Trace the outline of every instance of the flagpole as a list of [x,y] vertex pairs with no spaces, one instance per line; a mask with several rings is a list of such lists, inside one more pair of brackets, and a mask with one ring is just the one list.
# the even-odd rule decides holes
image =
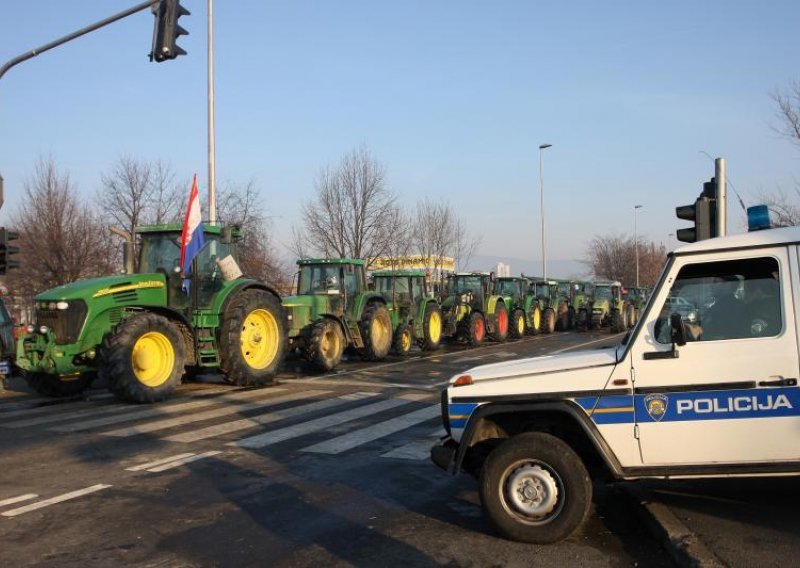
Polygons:
[[215,127],[214,104],[214,66],[213,62],[214,58],[213,37],[213,0],[208,0],[208,25],[207,56],[208,78],[208,193],[209,191],[208,199],[209,221],[211,225],[216,224],[217,212],[215,178]]

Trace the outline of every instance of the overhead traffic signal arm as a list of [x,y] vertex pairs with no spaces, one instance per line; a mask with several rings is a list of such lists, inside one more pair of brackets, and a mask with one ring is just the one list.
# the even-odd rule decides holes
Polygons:
[[181,5],[179,0],[160,0],[157,5],[152,6],[155,18],[152,50],[150,56],[150,60],[158,62],[174,59],[180,55],[188,53],[176,44],[177,38],[182,35],[189,35],[188,31],[178,25],[178,20],[181,16],[190,15],[189,11]]

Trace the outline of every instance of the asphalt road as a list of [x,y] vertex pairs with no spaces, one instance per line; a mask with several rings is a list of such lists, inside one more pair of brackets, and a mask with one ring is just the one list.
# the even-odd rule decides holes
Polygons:
[[467,350],[457,344],[432,353],[367,365],[355,357],[334,374],[310,374],[302,361],[288,360],[275,388],[248,390],[226,386],[213,376],[182,386],[175,398],[156,406],[125,406],[97,387],[81,398],[54,404],[26,391],[18,380],[11,380],[0,400],[0,565],[6,566],[257,566],[502,566],[575,565],[590,566],[671,565],[667,555],[639,523],[633,502],[619,489],[598,484],[596,503],[586,527],[565,542],[545,547],[513,543],[496,536],[481,512],[473,478],[447,475],[428,461],[428,449],[442,432],[438,406],[439,390],[451,375],[474,365],[583,347],[590,348],[620,339],[601,332],[553,334]]

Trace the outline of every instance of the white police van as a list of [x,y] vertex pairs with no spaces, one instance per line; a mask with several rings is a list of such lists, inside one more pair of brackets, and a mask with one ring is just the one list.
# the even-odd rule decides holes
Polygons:
[[[442,414],[447,435],[431,451],[433,462],[454,474],[464,469],[479,478],[482,508],[502,535],[515,540],[539,543],[553,542],[569,536],[587,516],[592,496],[591,478],[605,475],[616,480],[676,477],[800,474],[800,340],[800,227],[790,227],[710,239],[679,248],[671,254],[637,325],[614,347],[479,366],[452,378],[442,397]],[[693,308],[671,313],[669,306],[687,303]]]

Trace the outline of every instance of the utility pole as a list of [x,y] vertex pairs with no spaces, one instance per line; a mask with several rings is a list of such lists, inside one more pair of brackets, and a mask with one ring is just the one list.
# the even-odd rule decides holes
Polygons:
[[217,218],[216,187],[215,186],[215,126],[214,103],[214,58],[213,35],[213,0],[208,0],[208,38],[207,42],[208,92],[208,193],[209,223],[215,226]]

